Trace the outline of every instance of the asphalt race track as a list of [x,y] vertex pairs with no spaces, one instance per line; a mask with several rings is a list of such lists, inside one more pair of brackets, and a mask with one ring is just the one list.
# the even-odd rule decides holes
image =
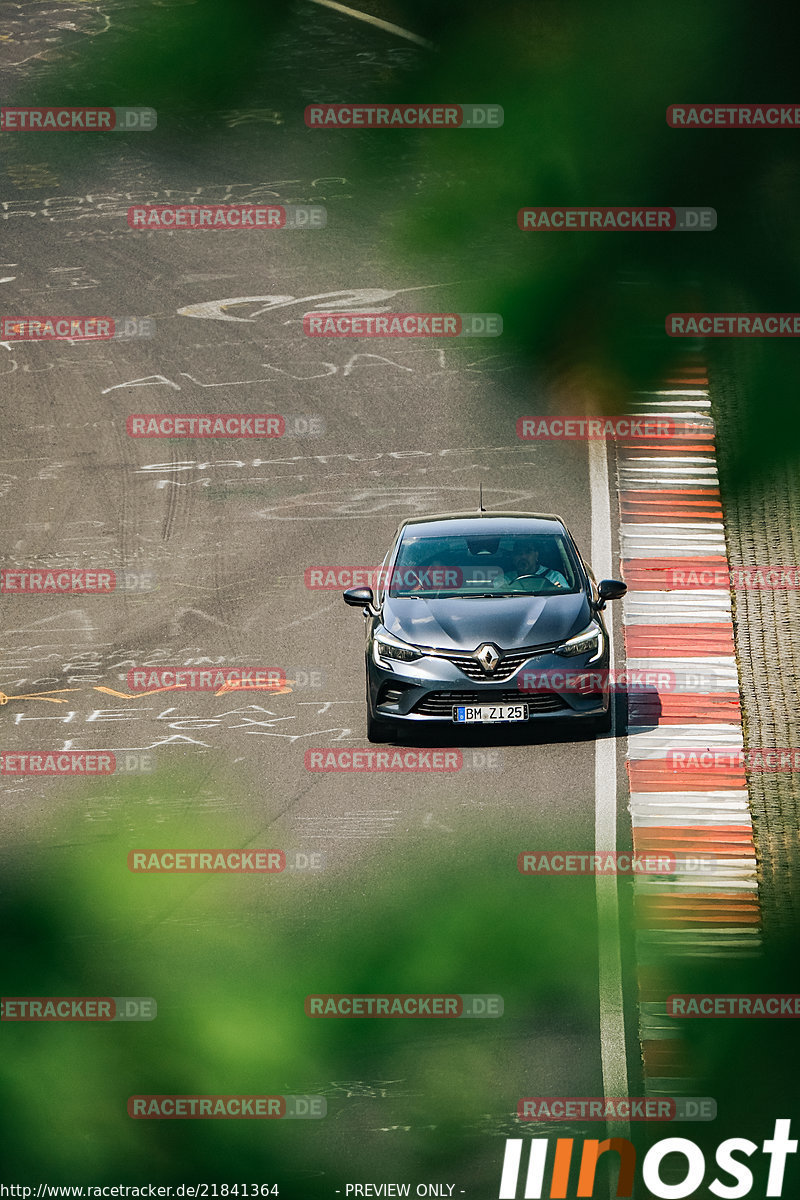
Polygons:
[[[231,887],[230,927],[257,928],[280,910],[298,920],[311,960],[328,935],[320,888],[360,894],[366,868],[400,878],[418,853],[432,872],[449,870],[461,840],[490,829],[514,854],[567,829],[573,846],[595,845],[597,746],[553,724],[522,737],[510,731],[422,741],[420,748],[455,747],[464,753],[458,772],[340,773],[308,771],[305,755],[310,748],[366,749],[362,617],[342,604],[341,590],[307,587],[309,570],[377,567],[399,522],[411,515],[477,509],[480,483],[487,508],[561,514],[589,560],[602,515],[594,512],[587,442],[520,442],[516,418],[547,409],[551,400],[496,339],[316,339],[304,335],[302,314],[315,310],[463,312],[463,298],[479,293],[479,269],[427,250],[423,266],[407,266],[391,246],[395,218],[426,187],[386,154],[384,202],[327,135],[289,138],[279,122],[232,120],[209,144],[187,142],[180,156],[148,149],[146,137],[49,166],[17,142],[0,197],[3,313],[150,318],[153,336],[99,342],[3,342],[0,351],[4,418],[1,472],[4,568],[110,570],[126,582],[109,595],[4,595],[0,715],[5,753],[112,752],[135,771],[86,782],[21,775],[0,776],[0,832],[23,858],[68,841],[70,854],[102,843],[125,817],[132,788],[145,788],[148,815],[167,845],[192,844],[193,824],[223,818],[236,828],[238,847],[283,847],[324,865],[280,878],[253,876]],[[522,1056],[531,1063],[530,1095],[603,1095],[599,998],[596,1025],[578,1030],[552,1013],[533,1040],[524,1021],[513,1017],[495,1035],[496,1081]],[[327,209],[326,228],[259,232],[133,231],[125,220],[129,203],[174,203],[177,196],[226,203],[315,204]],[[140,413],[281,414],[287,432],[274,439],[132,438],[126,419]],[[131,691],[127,675],[135,667],[270,668],[284,671],[286,690]],[[321,8],[302,19],[332,45],[349,89],[372,56],[384,68],[419,50]],[[370,1063],[352,1059],[336,1122],[319,1134],[335,1146],[359,1135],[380,1153],[387,1118],[369,1078]],[[152,903],[151,917],[200,942],[216,901],[200,878],[177,906]],[[622,712],[603,756],[618,846],[629,848]],[[493,1187],[500,1157],[494,1149],[472,1167]],[[497,1134],[514,1125],[506,1109],[486,1115]],[[610,546],[618,565],[618,516],[612,496]],[[309,1078],[293,1090],[326,1091],[331,1081]],[[323,59],[319,76],[328,89],[331,64]],[[634,1015],[625,1010],[630,1053]],[[516,874],[513,856],[496,874]],[[636,1089],[636,1049],[628,1068]]]

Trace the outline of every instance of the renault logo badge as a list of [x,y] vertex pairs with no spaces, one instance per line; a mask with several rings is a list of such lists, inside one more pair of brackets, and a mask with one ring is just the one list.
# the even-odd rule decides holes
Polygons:
[[501,658],[499,651],[493,644],[483,643],[474,654],[476,658],[483,668],[485,673],[489,674],[494,672]]

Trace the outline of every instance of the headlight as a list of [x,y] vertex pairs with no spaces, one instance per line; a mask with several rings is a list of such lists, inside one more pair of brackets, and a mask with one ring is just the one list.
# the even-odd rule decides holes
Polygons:
[[588,661],[593,662],[598,660],[602,655],[604,648],[604,639],[602,630],[596,622],[592,622],[584,631],[563,643],[556,649],[556,653],[563,656],[570,657],[592,652],[592,656]]
[[375,635],[373,646],[373,658],[380,665],[380,659],[391,659],[403,662],[414,662],[423,656],[422,652],[416,647],[402,641],[383,629],[381,632]]

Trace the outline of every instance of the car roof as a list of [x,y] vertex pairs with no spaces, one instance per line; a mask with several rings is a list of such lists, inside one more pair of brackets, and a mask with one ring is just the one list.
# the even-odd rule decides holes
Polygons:
[[407,532],[414,535],[432,536],[493,534],[497,535],[522,534],[533,536],[552,535],[564,532],[566,527],[562,519],[557,515],[514,512],[509,511],[477,513],[473,511],[464,513],[439,514],[409,518],[399,526],[397,533]]

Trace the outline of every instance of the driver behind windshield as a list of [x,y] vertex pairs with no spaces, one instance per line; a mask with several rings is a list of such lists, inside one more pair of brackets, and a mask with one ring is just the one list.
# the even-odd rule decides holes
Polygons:
[[538,543],[521,541],[515,546],[511,566],[505,570],[505,586],[515,591],[540,591],[543,585],[549,585],[558,589],[568,589],[569,585],[564,575],[558,571],[541,564]]

